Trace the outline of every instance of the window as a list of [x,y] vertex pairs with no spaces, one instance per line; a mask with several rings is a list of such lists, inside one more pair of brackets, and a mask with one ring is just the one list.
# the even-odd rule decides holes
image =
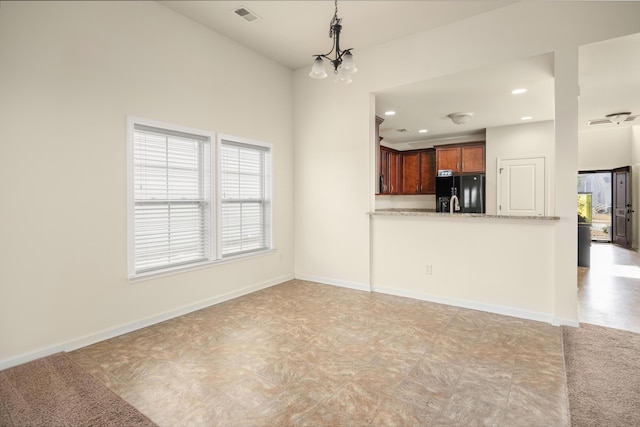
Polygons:
[[271,160],[270,149],[267,147],[221,139],[221,226],[221,248],[223,257],[270,248],[270,190]]
[[219,165],[214,168],[214,138],[211,133],[137,119],[129,118],[129,208],[128,213],[129,235],[129,277],[134,278],[197,266],[230,257],[271,249],[271,147],[260,143],[249,142],[235,138],[220,138],[218,146]]
[[206,261],[211,258],[211,190],[210,154],[211,136],[190,133],[135,123],[132,130],[133,206],[132,220],[133,232],[130,237],[133,255],[132,275]]

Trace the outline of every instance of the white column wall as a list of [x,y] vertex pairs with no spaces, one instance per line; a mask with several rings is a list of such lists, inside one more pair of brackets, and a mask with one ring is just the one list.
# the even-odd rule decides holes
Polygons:
[[555,143],[555,136],[554,132],[555,126],[553,121],[540,122],[490,128],[486,131],[486,210],[488,214],[497,214],[497,186],[498,178],[497,161],[508,159],[526,157],[545,157],[545,183],[546,187],[545,214],[549,215],[554,210],[553,187],[555,161],[554,157]]

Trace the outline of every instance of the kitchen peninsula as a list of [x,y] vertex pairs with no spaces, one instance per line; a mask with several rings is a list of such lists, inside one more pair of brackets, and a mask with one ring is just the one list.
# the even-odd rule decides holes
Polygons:
[[367,214],[374,216],[419,217],[442,218],[472,218],[489,219],[512,220],[526,220],[549,221],[555,221],[561,218],[557,216],[526,216],[504,215],[498,215],[479,213],[459,213],[437,212],[433,209],[406,208],[408,209],[388,208],[390,209],[377,209]]

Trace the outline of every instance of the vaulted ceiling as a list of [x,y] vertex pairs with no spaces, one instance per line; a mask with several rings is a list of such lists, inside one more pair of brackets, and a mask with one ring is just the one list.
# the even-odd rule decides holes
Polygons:
[[[397,111],[395,116],[386,118],[382,133],[388,143],[397,144],[440,139],[477,132],[487,127],[521,123],[522,116],[531,116],[531,121],[551,120],[554,116],[553,87],[553,55],[549,54],[505,63],[376,93],[376,114],[382,115],[389,109]],[[329,23],[334,14],[335,1],[249,1],[159,1],[165,6],[291,69],[310,67],[314,55],[330,50]],[[353,48],[357,63],[357,51],[466,19],[514,3],[506,1],[343,1],[338,2],[338,13],[343,25],[342,42],[344,47]],[[640,119],[619,124],[610,123],[588,126],[588,120],[602,118],[607,114],[624,111],[640,115],[640,33],[581,47],[579,72],[580,86],[579,130],[585,131],[623,126],[640,125]],[[475,113],[466,125],[455,125],[447,118],[447,114],[459,111]],[[234,12],[243,7],[258,18],[249,22]],[[515,96],[510,92],[520,86],[529,89],[526,94]],[[428,129],[427,133],[417,133],[421,129]]]

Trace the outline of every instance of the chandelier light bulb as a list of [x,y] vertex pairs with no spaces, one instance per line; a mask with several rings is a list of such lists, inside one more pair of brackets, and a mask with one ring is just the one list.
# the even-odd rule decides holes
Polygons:
[[342,58],[342,63],[339,68],[339,72],[341,69],[350,74],[356,73],[358,71],[354,63],[353,56],[350,51],[346,51]]
[[327,77],[327,73],[325,67],[324,62],[320,56],[317,56],[315,60],[314,61],[311,72],[310,71],[309,76],[316,79],[320,79],[325,78]]

